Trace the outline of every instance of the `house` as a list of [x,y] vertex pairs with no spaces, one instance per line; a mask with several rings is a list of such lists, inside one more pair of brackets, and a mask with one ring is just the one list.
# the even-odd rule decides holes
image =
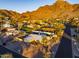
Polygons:
[[7,28],[6,27],[7,31],[15,31],[17,29],[15,28],[9,28],[11,27]]
[[5,28],[1,31],[4,31],[7,36],[12,35],[16,35],[20,33],[18,32],[20,31],[16,30],[16,28],[6,27],[8,28]]
[[10,22],[9,21],[5,21],[3,25],[2,26],[3,28],[10,27],[11,27]]

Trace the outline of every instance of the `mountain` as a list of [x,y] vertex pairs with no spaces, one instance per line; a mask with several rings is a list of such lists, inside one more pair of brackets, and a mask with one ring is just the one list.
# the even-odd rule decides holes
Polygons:
[[79,9],[79,4],[70,4],[69,2],[62,0],[57,0],[53,5],[49,5],[43,6],[39,8],[35,11],[22,13],[22,17],[26,17],[24,18],[29,17],[29,19],[34,20],[38,20],[52,18],[70,18],[79,16],[79,11],[78,13]]
[[5,17],[16,18],[19,16],[20,16],[20,14],[14,11],[9,10],[5,10],[1,9],[0,11],[0,15]]
[[0,13],[1,16],[2,14],[5,18],[7,16],[11,18],[11,20],[12,18],[14,22],[19,21],[20,22],[27,19],[30,20],[45,20],[43,19],[47,20],[45,19],[51,19],[51,18],[55,19],[58,18],[63,19],[68,18],[79,17],[79,4],[71,4],[68,2],[64,0],[57,0],[54,4],[50,5],[41,6],[41,7],[34,11],[31,12],[27,11],[29,12],[25,12],[21,14],[15,11],[7,10],[2,10],[1,8]]
[[16,21],[19,21],[17,20],[22,18],[21,17],[20,13],[19,13],[15,11],[7,10],[1,9],[0,12],[0,20],[3,20],[1,19],[5,20],[6,17],[10,17],[8,18],[12,21],[13,25]]

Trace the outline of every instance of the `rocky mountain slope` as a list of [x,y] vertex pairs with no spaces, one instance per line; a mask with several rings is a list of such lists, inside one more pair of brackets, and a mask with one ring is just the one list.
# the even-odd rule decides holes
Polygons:
[[25,17],[30,17],[30,19],[35,20],[35,19],[39,20],[40,19],[53,18],[70,18],[79,16],[79,11],[78,13],[79,9],[79,4],[71,4],[68,2],[63,0],[60,0],[56,1],[53,5],[49,5],[43,6],[39,8],[35,11],[31,12],[26,12],[21,15]]
[[26,19],[31,20],[42,20],[46,19],[44,20],[49,19],[53,19],[54,17],[54,19],[58,18],[63,19],[68,18],[79,17],[79,4],[70,4],[69,2],[62,0],[57,0],[54,4],[50,5],[41,6],[41,7],[34,11],[30,12],[25,12],[21,14],[17,12],[9,10],[0,10],[0,15],[7,16],[14,20],[15,21],[21,21],[19,22],[26,20]]

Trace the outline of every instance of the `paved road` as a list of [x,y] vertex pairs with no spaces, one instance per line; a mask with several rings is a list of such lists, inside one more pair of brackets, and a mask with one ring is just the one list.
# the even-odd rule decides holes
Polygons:
[[[67,38],[63,36],[60,43],[58,50],[55,56],[57,58],[72,58],[72,44],[71,40],[70,40]],[[68,28],[66,28],[64,33],[68,34],[70,37],[70,32],[71,34],[70,29],[71,28],[66,27]]]

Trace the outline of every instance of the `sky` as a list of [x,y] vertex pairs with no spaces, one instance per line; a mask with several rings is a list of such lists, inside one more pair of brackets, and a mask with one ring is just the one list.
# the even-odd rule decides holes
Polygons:
[[[22,13],[20,12],[32,11],[37,9],[41,6],[53,4],[56,0],[0,0],[0,9],[3,9],[12,10]],[[79,4],[79,0],[67,0],[68,2],[72,3],[76,4],[75,3]]]

